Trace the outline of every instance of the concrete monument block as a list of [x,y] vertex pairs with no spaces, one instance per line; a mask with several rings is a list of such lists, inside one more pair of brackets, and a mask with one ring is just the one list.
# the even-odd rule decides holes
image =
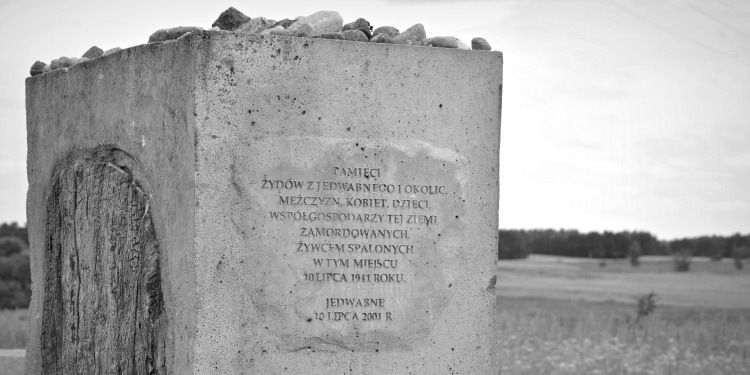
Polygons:
[[137,46],[71,67],[27,78],[29,192],[27,206],[32,255],[33,292],[26,373],[105,373],[222,374],[450,374],[497,374],[494,284],[497,252],[498,166],[502,78],[501,53],[208,31],[190,34],[175,41]]

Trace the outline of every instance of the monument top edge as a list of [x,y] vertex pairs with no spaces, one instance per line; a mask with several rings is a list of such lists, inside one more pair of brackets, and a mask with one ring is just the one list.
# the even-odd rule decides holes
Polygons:
[[233,32],[222,30],[210,30],[198,30],[188,33],[177,39],[147,43],[116,50],[93,59],[82,61],[70,66],[27,77],[25,82],[33,82],[42,77],[50,78],[86,67],[94,67],[111,58],[114,59],[126,57],[134,53],[149,51],[157,52],[162,49],[166,51],[172,48],[197,50],[212,44],[235,40],[239,42],[255,44],[269,43],[273,44],[282,43],[290,45],[298,44],[305,47],[320,45],[334,46],[338,44],[342,48],[350,47],[357,50],[375,51],[379,50],[390,53],[396,51],[409,51],[427,55],[448,55],[472,57],[482,56],[486,58],[492,56],[502,61],[503,55],[502,51],[488,50],[471,50],[415,45],[365,42],[319,38],[313,38],[271,34],[265,35]]

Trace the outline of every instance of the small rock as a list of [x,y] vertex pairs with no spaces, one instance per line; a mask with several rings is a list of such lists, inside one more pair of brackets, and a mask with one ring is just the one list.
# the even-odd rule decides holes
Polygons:
[[471,48],[466,44],[460,40],[457,40],[458,49],[467,50],[471,50]]
[[276,35],[280,35],[300,37],[313,37],[312,29],[309,25],[305,24],[293,29],[275,28],[271,30],[270,34]]
[[93,46],[87,50],[83,55],[82,57],[92,59],[96,58],[100,56],[104,53],[103,50],[96,46]]
[[279,25],[265,30],[260,33],[262,35],[276,34],[275,33],[275,32],[281,30],[285,30],[285,28],[283,26]]
[[269,31],[269,34],[276,35],[284,35],[288,36],[292,35],[292,31],[285,29],[282,27],[275,27],[271,29],[266,30]]
[[474,50],[491,50],[491,46],[490,45],[485,39],[480,37],[476,37],[471,40],[471,49]]
[[344,40],[344,34],[340,32],[335,32],[337,33],[324,33],[317,36],[315,37],[318,38],[329,39],[340,40]]
[[306,24],[303,24],[299,27],[295,29],[297,30],[289,30],[292,31],[292,36],[301,37],[312,37],[314,34],[313,29],[310,25]]
[[374,36],[380,34],[385,34],[391,37],[391,38],[396,37],[400,33],[398,29],[394,27],[390,26],[382,26],[377,28],[372,32],[373,37]]
[[33,76],[43,73],[45,68],[47,65],[46,63],[39,61],[37,61],[31,66],[30,71],[30,75]]
[[117,52],[123,50],[119,47],[116,47],[109,49],[104,52],[102,56],[106,56]]
[[370,41],[369,40],[369,39],[365,33],[359,30],[347,30],[342,32],[344,39],[351,41],[366,42]]
[[50,64],[50,69],[53,70],[70,67],[70,66],[74,65],[77,60],[72,58],[66,57],[61,57],[57,59],[53,59]]
[[46,65],[43,70],[43,73],[46,73],[52,71],[51,67],[48,65]]
[[217,31],[221,30],[220,27],[216,26],[215,26],[210,29],[208,30],[213,31]]
[[367,36],[368,40],[372,37],[372,27],[368,21],[363,18],[360,18],[355,21],[344,25],[342,31],[354,30],[358,30],[363,32]]
[[254,18],[243,24],[238,28],[237,27],[236,32],[246,33],[253,34],[258,34],[265,30],[270,28],[274,26],[275,21],[269,20],[264,17],[258,17]]
[[220,29],[224,30],[233,31],[239,28],[243,24],[251,20],[250,17],[247,16],[233,7],[231,7],[221,13],[221,14],[211,26],[214,27],[218,26]]
[[449,48],[458,48],[458,39],[454,37],[446,36],[436,36],[438,37],[433,37],[426,40],[426,45],[434,47]]
[[77,65],[86,61],[90,61],[91,59],[86,57],[82,57],[80,58],[76,61],[74,65]]
[[61,68],[65,68],[73,66],[77,61],[78,59],[74,57],[73,58],[65,57],[60,57],[58,60],[60,69]]
[[190,27],[192,26],[185,27],[181,26],[172,28],[158,30],[151,35],[148,40],[148,43],[160,42],[177,39],[185,34],[190,32],[202,30],[202,28],[198,27]]
[[325,33],[338,32],[342,30],[343,24],[343,19],[338,12],[332,11],[320,11],[299,20],[287,28],[291,30],[295,30],[305,25],[309,25],[312,30],[311,36],[319,35]]
[[420,22],[410,27],[406,30],[393,38],[393,43],[396,44],[419,45],[423,45],[426,38],[424,27]]
[[373,36],[370,40],[370,42],[379,43],[393,43],[393,38],[387,34],[383,33],[379,34],[377,34]]
[[284,19],[282,20],[277,22],[271,27],[282,26],[283,28],[287,28],[291,25],[296,22],[296,20]]

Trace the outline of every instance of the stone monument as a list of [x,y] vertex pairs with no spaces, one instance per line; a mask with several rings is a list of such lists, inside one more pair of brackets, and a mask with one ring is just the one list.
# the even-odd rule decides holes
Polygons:
[[29,189],[27,206],[32,255],[33,292],[27,360],[27,374],[113,373],[172,374],[496,374],[495,263],[497,256],[498,174],[502,79],[502,53],[211,31],[197,31],[173,41],[141,45],[26,79]]

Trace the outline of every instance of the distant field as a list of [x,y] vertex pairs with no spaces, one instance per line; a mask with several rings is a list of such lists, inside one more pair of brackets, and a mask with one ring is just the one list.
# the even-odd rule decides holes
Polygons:
[[729,375],[750,374],[750,310],[728,310],[704,308],[670,307],[658,307],[655,313],[635,323],[636,305],[611,302],[586,302],[532,298],[498,297],[498,349],[499,375],[584,375],[593,374],[632,375]]
[[[737,271],[729,260],[718,263],[696,258],[689,273],[672,272],[672,259],[664,257],[642,257],[642,267],[634,268],[625,260],[607,261],[603,267],[598,260],[562,258],[545,256],[531,256],[528,260],[498,262],[497,305],[499,375],[583,375],[592,374],[635,375],[727,375],[750,374],[750,270]],[[9,347],[22,347],[25,343],[26,311],[0,311],[0,343]],[[16,350],[0,350],[0,375],[23,374],[24,352]],[[655,291],[657,298],[657,306],[654,313],[636,322],[636,298]]]
[[8,349],[25,348],[26,342],[26,328],[28,316],[28,310],[22,310],[0,310],[0,349]]
[[[497,291],[498,357],[501,375],[530,375],[534,374],[567,375],[589,374],[656,375],[750,374],[750,271],[736,271],[731,261],[716,263],[704,260],[695,260],[689,273],[674,273],[670,258],[645,258],[642,267],[634,268],[626,261],[606,261],[605,267],[595,260],[532,256],[528,260],[499,262]],[[637,298],[653,291],[657,297],[656,311],[637,321]]]
[[25,350],[21,349],[0,349],[0,375],[22,375],[24,371],[25,359]]
[[690,272],[680,273],[672,272],[672,260],[667,257],[642,257],[642,266],[633,268],[627,260],[596,260],[533,255],[526,260],[498,261],[498,279],[496,291],[499,297],[535,297],[568,300],[632,302],[634,297],[655,291],[660,305],[683,306],[695,306],[737,309],[750,308],[750,266],[741,271],[737,271],[731,261],[714,262],[704,259],[694,259]]
[[26,329],[28,310],[0,310],[0,375],[19,375],[23,374],[25,361],[25,348],[26,342]]

